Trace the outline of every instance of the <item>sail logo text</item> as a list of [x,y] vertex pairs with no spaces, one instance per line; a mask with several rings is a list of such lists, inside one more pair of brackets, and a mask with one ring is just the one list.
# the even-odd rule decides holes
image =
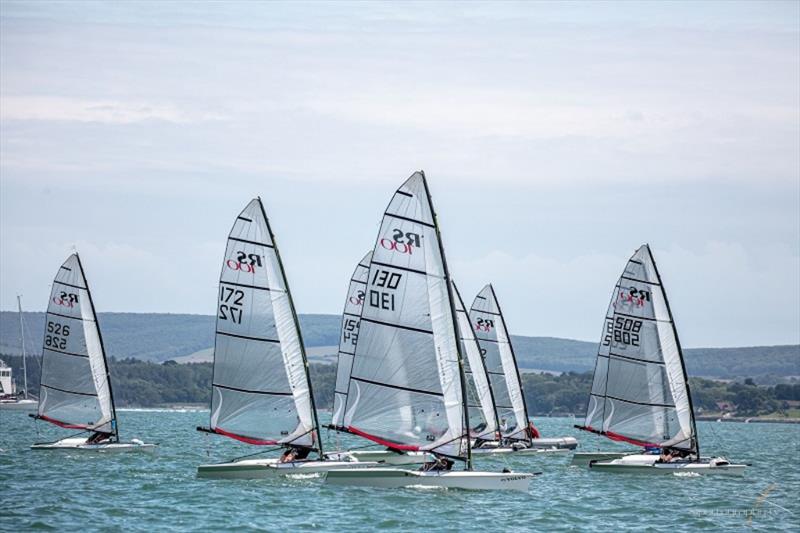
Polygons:
[[477,318],[475,328],[476,331],[483,331],[487,332],[491,331],[494,326],[494,321],[490,319]]
[[419,234],[411,232],[404,232],[400,229],[392,229],[393,233],[391,239],[387,238],[382,238],[380,241],[380,245],[385,249],[398,252],[403,254],[412,255],[412,248],[420,248],[421,244],[421,237]]
[[57,305],[66,307],[73,308],[76,303],[78,303],[78,295],[73,293],[68,293],[64,291],[61,291],[59,296],[54,297],[52,301]]
[[626,304],[630,304],[636,307],[643,307],[646,302],[651,302],[650,292],[639,289],[635,287],[630,287],[626,293],[622,288],[619,292],[619,300]]
[[349,297],[349,302],[354,305],[358,306],[362,306],[364,301],[365,291],[361,290],[359,290],[356,295]]
[[230,259],[226,261],[226,264],[230,269],[247,273],[255,273],[256,266],[262,267],[262,260],[260,255],[252,253],[248,254],[242,251],[236,251],[237,255],[236,259]]

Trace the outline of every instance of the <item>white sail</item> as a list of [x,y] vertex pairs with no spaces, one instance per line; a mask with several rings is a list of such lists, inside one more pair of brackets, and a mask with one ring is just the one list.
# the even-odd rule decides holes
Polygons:
[[490,283],[484,287],[476,297],[470,311],[470,319],[483,354],[495,401],[501,434],[505,439],[520,440],[531,440],[527,430],[529,424],[518,367],[509,336],[493,287]]
[[348,290],[343,313],[337,362],[337,373],[334,391],[334,404],[331,425],[336,428],[342,428],[348,385],[360,327],[361,312],[365,296],[365,290],[367,283],[372,252],[369,251],[358,264],[351,278]]
[[252,444],[288,444],[310,447],[318,446],[315,433],[316,425],[304,351],[296,318],[280,258],[260,199],[253,199],[236,219],[228,239],[219,285],[211,411],[211,431]]
[[107,365],[96,317],[87,282],[78,255],[73,253],[59,269],[54,279],[45,319],[45,330],[43,346],[39,404],[37,417],[66,428],[89,429],[110,433],[115,432],[114,410]]
[[613,439],[640,445],[669,446],[696,452],[696,437],[686,376],[680,348],[663,286],[648,245],[642,245],[628,262],[614,289],[606,316],[595,369],[584,429],[605,435]]
[[455,283],[453,283],[453,289],[456,312],[459,329],[459,338],[462,345],[462,353],[464,357],[464,370],[467,392],[470,433],[471,437],[486,440],[495,440],[498,426],[494,400],[481,350],[473,331],[468,313]]
[[429,450],[452,456],[462,456],[468,453],[456,327],[447,271],[432,206],[423,173],[417,171],[395,193],[384,215],[371,261],[357,344],[348,389],[344,424],[350,432],[396,449],[407,450]]

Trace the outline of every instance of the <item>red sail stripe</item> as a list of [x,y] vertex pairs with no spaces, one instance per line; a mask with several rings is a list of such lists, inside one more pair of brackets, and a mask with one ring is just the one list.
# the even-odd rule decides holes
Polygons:
[[391,442],[369,434],[351,426],[347,428],[352,433],[393,449],[404,451],[419,451],[421,447],[413,445],[405,445]]
[[243,436],[228,432],[219,428],[213,428],[213,431],[218,434],[243,442],[250,444],[257,445],[278,445],[280,442],[273,440],[265,440],[248,437]]

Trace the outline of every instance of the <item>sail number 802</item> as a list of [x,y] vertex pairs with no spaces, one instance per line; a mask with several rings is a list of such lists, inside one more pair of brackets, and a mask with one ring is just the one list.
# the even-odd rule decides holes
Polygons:
[[609,346],[612,341],[616,344],[624,344],[634,346],[640,346],[640,332],[643,322],[635,319],[620,317],[615,317],[615,320],[606,320],[606,332],[603,342],[603,346]]

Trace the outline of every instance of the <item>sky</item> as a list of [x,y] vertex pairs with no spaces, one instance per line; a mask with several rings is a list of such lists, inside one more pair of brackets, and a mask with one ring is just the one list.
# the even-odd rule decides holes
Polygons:
[[441,2],[262,2],[0,2],[0,7],[0,309],[13,310],[19,293],[27,310],[44,310],[56,268],[75,247],[81,254],[98,311],[213,314],[225,239],[236,215],[254,196],[262,197],[279,245],[299,313],[340,313],[352,269],[375,240],[380,218],[394,190],[417,169],[425,170],[441,226],[450,270],[468,304],[485,283],[493,282],[511,333],[598,341],[612,289],[630,254],[645,241],[652,244],[684,347],[800,343],[800,3],[796,2]]

